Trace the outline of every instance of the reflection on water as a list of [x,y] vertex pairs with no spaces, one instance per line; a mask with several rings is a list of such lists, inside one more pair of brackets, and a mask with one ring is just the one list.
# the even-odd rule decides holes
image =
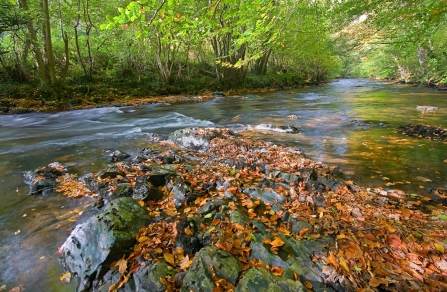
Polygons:
[[[396,131],[397,126],[412,123],[426,123],[447,128],[447,95],[430,89],[353,79],[355,80],[339,80],[323,86],[224,98],[201,103],[173,105],[152,105],[122,108],[101,108],[48,114],[38,113],[19,115],[0,116],[0,233],[0,286],[6,284],[8,289],[21,284],[29,291],[74,291],[73,284],[66,286],[59,283],[58,275],[63,271],[57,262],[55,252],[68,235],[71,228],[89,214],[83,211],[93,202],[89,199],[69,199],[56,194],[46,196],[27,196],[28,188],[23,182],[23,172],[56,161],[69,165],[70,172],[81,174],[96,171],[106,166],[104,149],[118,149],[134,154],[152,132],[164,135],[178,128],[195,126],[202,127],[230,127],[237,131],[250,130],[247,134],[254,138],[292,145],[301,148],[312,159],[337,166],[338,172],[342,177],[370,187],[398,188],[412,193],[424,193],[427,187],[446,187],[447,159],[447,144],[420,139],[407,137]],[[295,126],[299,131],[298,135],[280,131],[277,126]],[[439,110],[431,112],[421,112],[416,109],[419,105],[436,106]]]

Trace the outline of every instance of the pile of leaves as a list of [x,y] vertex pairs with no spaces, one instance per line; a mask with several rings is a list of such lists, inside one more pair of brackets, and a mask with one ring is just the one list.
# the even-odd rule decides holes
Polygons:
[[425,124],[407,124],[409,125],[400,126],[398,127],[398,131],[400,131],[404,134],[410,136],[415,136],[420,138],[424,138],[436,141],[446,141],[447,139],[447,129],[441,127],[433,126]]
[[[196,254],[186,254],[182,248],[176,247],[175,241],[179,231],[177,224],[186,218],[194,217],[203,219],[199,226],[186,226],[180,231],[189,236],[199,233],[208,233],[212,245],[233,255],[241,262],[243,272],[252,267],[265,267],[280,277],[284,272],[281,267],[269,266],[257,260],[249,260],[250,242],[257,239],[258,230],[254,224],[241,224],[230,221],[227,217],[219,219],[213,218],[211,212],[204,215],[197,212],[209,202],[232,197],[226,204],[219,207],[219,211],[229,213],[233,210],[239,210],[252,220],[260,221],[266,226],[271,237],[263,239],[263,244],[274,254],[281,253],[284,243],[283,239],[292,237],[297,240],[314,240],[323,236],[332,238],[332,244],[328,246],[326,254],[309,254],[313,262],[323,263],[322,277],[329,282],[340,283],[350,291],[447,291],[447,209],[440,205],[430,204],[430,199],[414,194],[408,195],[401,191],[354,187],[354,183],[337,179],[337,187],[312,187],[304,173],[310,169],[317,173],[320,180],[331,179],[330,167],[307,159],[297,149],[252,140],[224,132],[221,136],[211,139],[208,153],[197,153],[174,150],[195,161],[177,162],[175,170],[198,194],[193,202],[176,207],[172,189],[172,183],[158,188],[165,194],[159,201],[138,201],[156,222],[141,229],[136,236],[137,242],[132,253],[112,264],[111,269],[118,269],[122,275],[119,282],[108,289],[114,291],[125,284],[131,275],[147,262],[167,262],[170,266],[168,275],[162,281],[169,291],[180,291],[174,275],[188,270]],[[244,190],[254,186],[279,193],[284,201],[279,209],[271,207],[279,202],[267,203],[251,196]],[[236,287],[213,274],[216,291],[233,291]],[[286,215],[309,224],[298,232],[293,232],[291,224],[281,219]],[[142,170],[117,164],[133,184]],[[286,182],[283,177],[273,175],[270,169],[298,176],[298,182]],[[166,152],[173,151],[174,145],[162,145]],[[161,162],[148,160],[142,163],[150,165]],[[312,283],[303,281],[307,289],[312,289]],[[61,185],[60,189],[69,192],[71,188]],[[73,187],[73,191],[79,194],[81,187]],[[295,279],[300,280],[300,276],[295,274]],[[423,201],[425,208],[420,208]],[[210,188],[211,183],[217,187]]]

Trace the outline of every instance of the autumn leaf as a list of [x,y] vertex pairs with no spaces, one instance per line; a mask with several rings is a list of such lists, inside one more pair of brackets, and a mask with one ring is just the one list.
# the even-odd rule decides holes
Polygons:
[[437,250],[442,253],[446,252],[445,251],[445,249],[443,245],[436,243],[434,243],[434,245],[436,249]]
[[349,273],[350,271],[349,267],[345,259],[343,258],[345,257],[340,257],[339,259],[339,263],[342,268],[347,272]]
[[175,264],[174,255],[170,253],[166,252],[162,254],[164,255],[163,256],[166,261],[173,266],[175,266]]
[[277,237],[272,241],[270,242],[270,246],[271,245],[274,247],[280,247],[284,245],[284,241],[282,240],[280,239],[282,238]]
[[300,230],[299,235],[301,238],[308,230],[309,232],[309,228],[304,228]]
[[64,284],[66,284],[70,283],[71,279],[72,276],[70,272],[66,272],[61,274],[60,275],[60,281]]
[[185,234],[189,236],[193,236],[193,233],[189,226],[188,226],[185,228],[184,229]]

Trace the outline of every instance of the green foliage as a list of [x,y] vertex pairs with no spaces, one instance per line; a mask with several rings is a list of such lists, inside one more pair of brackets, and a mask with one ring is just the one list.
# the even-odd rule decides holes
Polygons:
[[383,78],[395,78],[409,82],[416,81],[426,82],[439,81],[445,76],[445,68],[447,64],[445,57],[445,37],[447,2],[431,0],[417,1],[391,1],[369,0],[360,2],[352,0],[340,2],[331,9],[334,16],[332,20],[335,34],[338,40],[340,55],[346,65],[359,60],[359,64],[345,72],[355,75]]

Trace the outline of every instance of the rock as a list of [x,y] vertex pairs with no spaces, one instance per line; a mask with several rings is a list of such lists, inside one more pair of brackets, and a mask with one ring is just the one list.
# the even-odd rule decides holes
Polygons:
[[273,204],[276,203],[283,204],[285,201],[285,197],[284,197],[273,190],[264,190],[256,188],[245,188],[242,192],[256,199],[260,199],[265,203]]
[[209,246],[202,249],[197,253],[191,266],[183,280],[183,285],[181,289],[182,292],[197,291],[207,291],[212,292],[215,287],[212,277],[213,271],[219,278],[224,279],[234,285],[235,285],[241,271],[242,266],[240,262],[232,255],[229,252],[221,250],[213,246]]
[[108,270],[111,263],[121,258],[125,253],[129,253],[132,249],[136,241],[135,236],[139,229],[150,222],[150,218],[142,207],[131,198],[120,198],[110,202],[102,212],[89,218],[86,222],[77,226],[61,247],[62,255],[60,260],[61,264],[73,274],[77,275],[79,279],[79,283],[77,291],[89,291],[92,287],[94,281],[101,279]]
[[149,200],[158,200],[162,198],[163,196],[163,192],[157,188],[148,184],[147,182],[143,181],[137,181],[135,184],[132,196],[133,199],[138,200],[146,201]]
[[166,286],[160,281],[161,277],[163,280],[167,274],[168,266],[166,262],[160,262],[162,263],[149,264],[141,268],[135,273],[133,277],[135,282],[136,289],[133,291],[146,292],[162,292],[166,291]]
[[236,292],[281,292],[288,291],[292,292],[307,291],[301,282],[290,279],[283,277],[278,277],[272,274],[271,272],[264,268],[252,268],[247,271],[245,275],[240,281],[236,289]]
[[225,134],[234,134],[229,130],[223,131],[218,129],[192,128],[185,128],[174,132],[169,135],[168,140],[178,146],[191,150],[202,152],[209,150],[210,146],[210,141],[214,138],[219,137]]
[[66,167],[61,164],[57,162],[53,162],[47,166],[37,169],[33,171],[29,171],[24,173],[25,181],[30,187],[29,195],[33,195],[40,194],[46,195],[53,190],[57,183],[56,180],[59,177],[63,175],[68,171]]
[[279,178],[284,182],[289,184],[292,182],[296,184],[299,180],[298,176],[289,173],[283,172],[279,170],[272,169],[268,169],[267,171],[266,169],[266,176],[275,178]]
[[[175,240],[175,245],[182,248],[186,254],[193,254],[200,250],[203,247],[201,237],[198,235],[200,222],[199,218],[191,217],[179,222],[177,225],[177,229],[178,233]],[[185,228],[189,228],[193,235],[189,235],[185,233]]]
[[120,150],[114,150],[113,152],[108,155],[108,160],[111,162],[115,162],[122,161],[130,157],[131,155],[127,153],[119,151]]

